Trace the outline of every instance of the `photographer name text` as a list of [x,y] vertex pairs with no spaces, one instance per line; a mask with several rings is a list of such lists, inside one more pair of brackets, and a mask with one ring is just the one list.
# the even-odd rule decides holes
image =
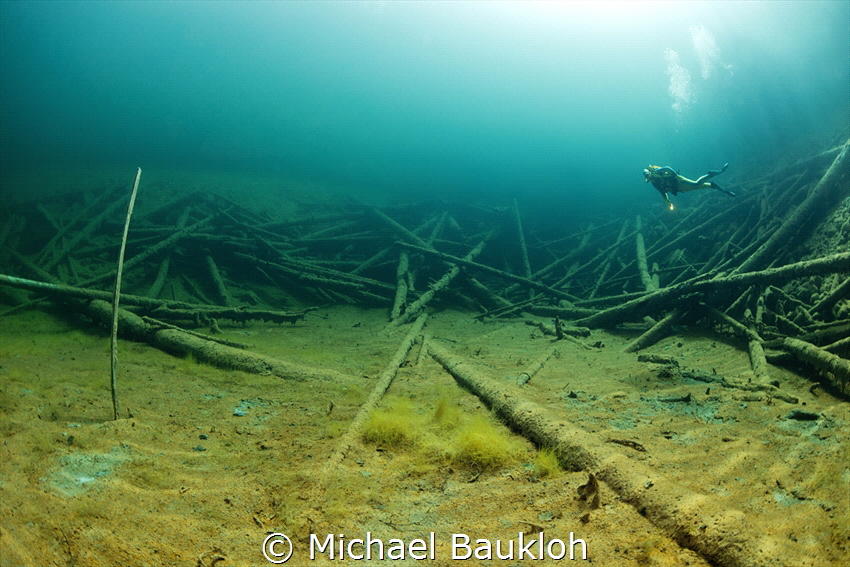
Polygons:
[[[529,535],[518,531],[516,538],[504,539],[473,538],[465,533],[451,533],[450,547],[452,560],[537,560],[588,559],[588,544],[570,531],[567,539],[547,538],[543,532]],[[349,560],[435,560],[437,555],[437,545],[435,532],[430,532],[427,539],[418,538],[407,541],[400,539],[382,539],[374,537],[370,531],[362,537],[347,538],[344,534],[309,535],[309,557],[312,561],[318,558]]]

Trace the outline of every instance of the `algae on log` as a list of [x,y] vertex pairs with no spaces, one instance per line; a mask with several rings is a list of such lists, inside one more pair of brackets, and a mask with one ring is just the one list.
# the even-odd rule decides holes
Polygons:
[[341,437],[325,465],[322,474],[322,481],[326,484],[330,479],[330,475],[334,468],[340,464],[357,437],[360,433],[370,414],[376,407],[391,384],[417,338],[421,333],[428,317],[426,313],[421,313],[418,317],[396,351],[393,357],[377,381],[366,400],[361,406],[345,433]]

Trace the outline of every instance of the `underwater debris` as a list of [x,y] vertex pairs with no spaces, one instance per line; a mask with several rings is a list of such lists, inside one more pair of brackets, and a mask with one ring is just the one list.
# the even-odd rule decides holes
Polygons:
[[821,215],[832,209],[839,199],[845,197],[846,181],[850,175],[850,140],[848,140],[839,151],[833,162],[801,204],[794,208],[792,212],[761,246],[751,254],[735,269],[735,273],[743,273],[762,268],[775,259],[774,253],[781,249],[789,250],[814,230],[815,224],[811,221],[811,217]]
[[521,386],[525,384],[539,372],[550,358],[554,356],[559,356],[558,350],[553,347],[549,349],[529,365],[527,369],[516,378],[517,384]]
[[[759,543],[765,535],[751,525],[742,512],[722,509],[708,499],[656,473],[647,464],[607,450],[601,439],[553,415],[546,409],[524,398],[517,388],[500,383],[482,373],[473,365],[432,343],[429,350],[433,358],[462,385],[491,406],[504,421],[536,444],[552,448],[557,453],[560,464],[567,470],[595,470],[593,477],[603,481],[628,502],[680,544],[699,553],[709,560],[724,565],[763,564],[767,563],[788,564],[789,556],[795,556],[792,562],[803,561],[798,550],[775,541],[778,547],[765,548]],[[691,529],[695,515],[704,517],[705,528],[696,533]],[[593,484],[590,478],[580,494],[591,498],[590,504],[596,503],[588,487]],[[724,518],[736,517],[735,531],[726,530]],[[686,510],[677,504],[684,501],[695,503]]]
[[642,354],[638,356],[638,362],[647,362],[651,363],[667,365],[676,367],[680,366],[678,360],[674,357],[662,355],[654,354]]
[[[624,439],[608,439],[607,442],[617,444],[628,447],[640,452],[648,452],[643,445],[635,441]],[[689,393],[688,397],[691,395]],[[658,401],[663,401],[662,399]]]
[[813,365],[824,373],[838,390],[846,394],[850,394],[850,361],[842,358],[805,341],[788,337],[784,341],[784,347],[795,354],[798,358]]
[[658,398],[658,402],[669,403],[690,403],[693,399],[690,392],[683,396],[678,396],[663,398]]
[[640,336],[623,348],[623,352],[634,352],[652,345],[668,335],[669,329],[678,322],[684,312],[680,309],[674,309]]
[[[436,293],[444,289],[461,271],[457,265],[453,265],[446,273],[415,301],[409,305],[405,311],[396,319],[390,322],[387,328],[397,326],[408,322],[420,314]],[[486,243],[495,233],[490,233],[463,258],[463,261],[470,261],[481,253]]]
[[[411,328],[400,344],[394,355],[381,375],[364,403],[363,403],[346,431],[341,437],[324,466],[322,474],[322,482],[326,485],[335,470],[343,460],[347,451],[361,433],[371,414],[389,387],[416,340],[421,333],[427,319],[427,314],[420,314]],[[383,441],[398,442],[404,440],[404,432],[391,423],[386,423],[380,431]]]
[[591,471],[588,475],[588,481],[584,484],[577,487],[577,492],[581,501],[586,501],[591,509],[598,509],[601,505],[600,501],[599,486],[597,479]]
[[741,383],[730,380],[719,374],[684,368],[679,370],[667,367],[671,371],[671,375],[677,374],[682,378],[694,380],[709,383],[718,383],[727,388],[758,392],[764,392],[768,394],[770,398],[778,399],[793,404],[799,403],[799,399],[795,396],[790,395],[783,392],[776,385],[772,384]]
[[[349,325],[336,326],[321,315],[303,317],[315,306],[301,310],[302,305],[353,305],[367,307],[397,305],[395,319],[404,315],[417,300],[430,297],[421,311],[463,309],[486,322],[469,324],[515,330],[523,338],[529,334],[520,319],[558,317],[560,331],[569,337],[575,327],[589,337],[590,326],[574,327],[575,322],[635,302],[609,319],[625,339],[599,333],[591,342],[601,338],[617,348],[670,317],[669,322],[636,342],[636,351],[671,333],[733,333],[746,340],[727,339],[724,346],[748,348],[753,340],[763,349],[770,344],[785,361],[797,357],[785,344],[787,337],[806,341],[822,350],[846,359],[848,256],[829,253],[842,247],[822,248],[813,261],[800,262],[798,247],[776,253],[776,269],[737,273],[733,270],[765,240],[807,190],[806,175],[799,173],[792,181],[767,184],[789,190],[775,199],[740,190],[741,202],[723,211],[706,202],[679,221],[644,216],[640,233],[644,241],[645,264],[649,277],[659,279],[657,292],[647,292],[636,264],[636,232],[631,229],[635,215],[571,234],[537,232],[529,219],[521,226],[508,209],[505,218],[477,214],[461,217],[457,205],[438,203],[382,209],[400,225],[408,226],[431,248],[460,259],[494,229],[502,228],[471,264],[464,264],[444,287],[427,286],[455,270],[443,260],[397,245],[382,230],[365,221],[374,217],[360,211],[314,219],[261,219],[227,208],[227,215],[215,215],[197,231],[181,236],[178,244],[136,263],[128,281],[128,290],[143,294],[154,274],[164,280],[152,297],[140,297],[139,308],[124,300],[127,321],[137,314],[147,326],[126,325],[126,331],[143,333],[142,339],[167,329],[179,337],[193,333],[180,327],[219,324],[224,333],[260,335],[261,330],[228,330],[228,321],[246,325],[250,320],[314,324],[349,333]],[[566,425],[566,442],[552,449],[553,458],[569,469],[593,470],[596,478],[661,526],[666,521],[664,513],[681,492],[643,463],[636,473],[632,471],[633,462],[642,460],[638,443],[628,439],[612,440]],[[752,385],[707,372],[677,368],[681,358],[642,356],[637,359],[664,365],[660,370],[701,396],[702,391],[730,401],[786,399],[791,404],[798,400],[761,378],[755,396],[728,395],[721,388],[751,389]],[[729,557],[743,547],[742,561],[756,562],[759,532],[743,526],[742,544],[721,531],[712,536],[693,535],[705,541],[682,543],[702,550],[718,564],[734,564]],[[548,363],[547,371],[539,375],[562,379],[552,368],[549,340],[539,340],[528,346],[517,364],[499,374],[497,385],[531,380]],[[93,248],[74,251],[53,267],[51,276],[78,283],[99,274],[100,268]],[[43,270],[46,263],[39,261],[41,242],[25,244],[9,241],[0,252],[9,270],[30,270],[29,263]],[[325,408],[334,418],[335,433],[343,431],[349,417],[349,403],[333,408],[334,401],[319,397],[311,414],[321,422]],[[577,375],[557,398],[580,398],[558,408],[572,413],[594,402],[601,407],[609,397],[568,391],[578,383]],[[144,236],[129,246],[136,251],[173,233],[164,231],[170,217],[164,214],[144,227]],[[477,265],[495,267],[562,292],[556,295],[481,268]],[[274,359],[257,354],[244,361],[260,372],[280,372]],[[530,275],[517,245],[515,227],[530,235],[524,251],[532,268],[546,266]],[[187,216],[186,226],[210,213],[207,197],[187,203],[199,208]],[[71,295],[50,295],[50,303],[72,306],[67,312],[89,314],[93,312],[71,301]],[[211,342],[244,349],[249,345],[194,334],[199,353]],[[461,482],[478,480],[478,484],[497,480],[474,470],[471,458],[466,466],[473,473],[453,477]],[[577,351],[568,345],[563,348],[589,366],[598,364],[602,357]],[[312,380],[334,379],[332,370],[313,368],[299,377]],[[453,337],[445,328],[434,341],[438,345],[463,344],[464,336]],[[680,541],[691,537],[686,518],[677,519],[671,532],[681,532]],[[546,420],[537,413],[538,423],[523,424],[517,429],[545,432]],[[217,289],[217,278],[226,286],[234,305],[212,305],[210,301],[228,303]],[[161,258],[172,255],[185,261],[171,263],[171,272],[157,268]],[[361,326],[351,326],[351,334],[372,332],[366,316]],[[497,390],[492,408],[501,414],[504,391]],[[435,363],[423,360],[420,375],[433,371]],[[205,256],[212,258],[218,270],[218,277],[213,276]],[[715,540],[728,547],[728,555],[711,547]],[[503,363],[480,357],[475,361],[479,366]],[[292,319],[265,318],[261,313],[281,313]],[[711,389],[686,383],[690,379],[707,382]],[[82,442],[69,443],[56,448],[77,450]],[[834,392],[828,387],[816,404],[820,405]],[[739,417],[746,404],[729,403]],[[229,367],[239,367],[228,356],[219,360]],[[430,347],[423,344],[416,358],[419,362]],[[104,235],[96,235],[107,247],[115,243]],[[631,369],[635,368],[633,357],[620,356]],[[550,433],[562,429],[557,421],[548,424]],[[33,287],[29,292],[36,298],[46,290]],[[538,385],[525,389],[529,396],[537,395]],[[687,406],[665,407],[670,415]],[[662,495],[642,495],[651,486]],[[3,234],[19,237],[19,230],[11,228]],[[712,308],[728,317],[709,317]],[[354,464],[356,482],[365,482]],[[233,405],[227,405],[217,415],[227,415]],[[373,475],[371,483],[380,477],[378,471],[363,471]],[[592,468],[581,466],[583,459],[591,460]],[[186,260],[197,258],[197,270]],[[54,250],[46,250],[44,258],[51,259]],[[168,345],[164,342],[152,341],[152,346]],[[687,402],[686,397],[665,402]],[[796,383],[792,386],[802,392],[806,389]],[[611,467],[597,466],[601,459]],[[485,346],[492,353],[500,347]],[[540,383],[541,392],[551,384]],[[776,362],[769,351],[766,360]],[[751,410],[746,419],[760,412]],[[784,556],[784,547],[774,554]]]
[[118,328],[120,293],[124,263],[124,258],[130,222],[134,207],[142,170],[138,168],[134,181],[127,212],[120,249],[113,295],[113,308],[111,328],[111,393],[113,408],[113,420],[117,420],[119,415],[119,404],[117,390],[117,340]]

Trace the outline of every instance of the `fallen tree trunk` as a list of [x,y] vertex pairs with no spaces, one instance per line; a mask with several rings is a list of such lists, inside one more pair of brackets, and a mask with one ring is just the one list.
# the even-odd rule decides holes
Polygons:
[[598,312],[597,310],[578,307],[559,307],[544,305],[531,305],[524,310],[534,315],[546,317],[560,317],[567,320],[582,317],[589,317]]
[[650,274],[648,269],[646,255],[644,240],[642,233],[642,224],[640,214],[636,218],[636,255],[639,273],[642,284],[647,292],[651,292],[657,290],[658,286]]
[[[261,320],[279,323],[286,322],[294,323],[304,318],[305,314],[316,308],[309,308],[298,312],[246,309],[163,300],[121,293],[120,299],[123,304],[145,308],[160,318],[168,318],[174,320],[183,320],[221,318],[241,322],[252,320]],[[62,299],[111,300],[112,293],[104,291],[51,283],[42,282],[0,274],[0,285],[4,285],[27,290]]]
[[820,370],[826,373],[834,387],[845,394],[850,394],[850,361],[828,352],[808,342],[792,338],[785,338],[783,346],[804,362],[810,363]]
[[[535,280],[540,280],[552,272],[556,268],[570,261],[582,253],[591,240],[589,233],[586,233],[578,246],[574,248],[567,254],[557,259],[533,273],[530,279]],[[502,294],[507,295],[519,288],[522,284],[516,283],[506,287]]]
[[642,462],[631,459],[610,449],[601,438],[559,418],[548,410],[523,398],[517,387],[498,382],[431,341],[428,346],[430,354],[464,387],[484,401],[505,422],[539,446],[552,448],[566,470],[590,470],[648,519],[681,545],[697,552],[714,564],[723,567],[783,567],[787,565],[806,565],[811,563],[800,555],[787,538],[774,537],[757,528],[742,511],[719,507],[716,497],[692,491],[664,477]]
[[565,292],[550,287],[535,281],[494,268],[468,260],[447,254],[431,249],[409,244],[402,242],[397,242],[398,245],[429,255],[436,257],[446,262],[463,266],[487,272],[514,281],[531,288],[536,289],[548,295],[572,301],[578,299],[574,296]]
[[847,187],[850,183],[850,159],[847,154],[850,147],[849,140],[836,157],[831,166],[808,196],[758,250],[743,262],[735,271],[741,273],[761,268],[768,264],[780,248],[791,249],[790,243],[795,242],[806,236],[806,228],[812,226],[811,218],[818,210],[824,214],[829,211],[834,203],[845,191],[836,190],[836,187]]
[[[850,321],[836,322],[828,326],[794,338],[811,343],[817,346],[822,346],[841,339],[850,336]],[[784,347],[784,337],[772,340],[763,342],[763,347],[767,348],[780,349]]]
[[[78,221],[88,218],[97,218],[101,213],[99,213],[101,201],[115,193],[115,190],[108,190],[103,192],[82,210],[73,218],[66,222],[66,224],[56,232],[49,242],[42,248],[42,251],[38,254],[36,264],[43,264],[51,254],[55,251],[54,247],[68,231],[77,225]],[[62,258],[55,260],[58,262]]]
[[810,260],[802,261],[760,271],[743,273],[737,273],[721,278],[699,282],[693,285],[698,289],[708,291],[712,288],[731,287],[759,284],[780,284],[801,277],[838,272],[843,273],[850,272],[850,252],[844,252]]
[[396,273],[397,287],[393,305],[390,316],[390,320],[398,319],[406,308],[407,304],[408,284],[408,277],[409,259],[406,251],[402,250],[399,254],[399,262]]
[[[44,264],[43,269],[49,272],[72,251],[76,248],[79,243],[90,238],[90,237],[100,226],[105,220],[124,204],[126,196],[122,196],[103,210],[101,213],[96,216],[83,228],[78,232],[49,260]],[[115,275],[111,273],[106,277],[112,277]],[[45,254],[45,259],[50,254]]]
[[837,303],[839,301],[850,296],[850,277],[844,279],[844,281],[833,289],[830,293],[811,308],[810,313],[820,315],[823,317],[829,315],[832,309]]
[[322,477],[323,482],[327,482],[333,469],[340,464],[360,433],[371,412],[375,409],[397,374],[398,370],[412,347],[416,339],[421,333],[428,316],[424,313],[418,317],[398,348],[393,357],[379,378],[366,400],[361,406],[345,433],[341,437],[324,467]]
[[732,381],[719,374],[709,373],[697,370],[683,369],[673,371],[683,378],[708,383],[717,383],[726,388],[735,389],[752,392],[763,392],[770,398],[780,399],[790,404],[795,404],[799,403],[799,398],[785,393],[773,384],[761,383],[742,382]]
[[[595,257],[582,264],[571,271],[572,274],[580,274],[587,268],[591,266],[598,266],[604,257],[612,262],[616,255],[617,250],[625,241],[636,233],[636,230],[626,234],[625,231],[628,225],[628,221],[626,221],[615,243],[605,249],[600,251]],[[618,273],[611,277],[611,280],[631,265],[631,262],[622,268]]]
[[517,385],[522,386],[532,379],[543,367],[550,358],[558,355],[558,351],[556,347],[552,347],[544,353],[528,366],[526,370],[520,373],[516,380],[517,381]]
[[233,255],[249,262],[256,266],[261,266],[267,268],[271,268],[294,278],[346,288],[369,288],[378,291],[395,293],[395,287],[388,283],[352,274],[283,256],[276,262],[255,258],[236,251]]
[[828,273],[850,271],[850,252],[846,252],[761,271],[736,274],[723,278],[707,279],[703,276],[666,288],[650,293],[582,319],[575,321],[576,325],[595,327],[606,327],[613,326],[632,319],[650,315],[657,309],[664,307],[668,309],[684,296],[696,293],[709,293],[724,290],[733,290],[756,284],[776,284],[804,276]]
[[222,277],[219,269],[214,259],[210,254],[205,254],[205,261],[211,278],[222,305],[229,307],[233,307],[233,301],[225,283]]
[[[436,236],[441,231],[448,214],[445,210],[442,215],[433,217],[415,229],[412,234],[417,234],[426,230],[433,225],[433,231],[427,243],[430,244]],[[349,273],[353,275],[358,275],[367,269],[375,265],[391,252],[396,247],[390,244],[359,265]]]
[[672,311],[637,338],[623,348],[623,352],[629,353],[638,351],[654,344],[666,336],[670,328],[679,320],[682,315],[682,310],[677,308]]
[[[477,300],[486,308],[509,308],[513,306],[510,301],[495,293],[475,278],[467,275],[467,277],[463,278],[462,282]],[[486,312],[481,315],[486,315]]]
[[722,324],[728,324],[740,336],[748,341],[748,352],[752,370],[755,377],[756,383],[767,384],[772,382],[768,372],[766,357],[762,346],[763,340],[752,326],[746,326],[731,317],[725,313],[714,308],[708,307],[708,311],[716,320]]
[[[182,356],[190,353],[198,360],[223,369],[238,370],[256,374],[271,374],[285,379],[302,380],[327,380],[348,381],[354,378],[333,370],[320,369],[293,363],[209,341],[194,335],[172,328],[163,329],[147,323],[140,317],[123,309],[119,309],[119,332],[122,337],[143,341],[170,353]],[[112,314],[112,305],[102,300],[93,300],[84,309],[93,320],[107,324],[111,322]]]
[[[128,271],[154,255],[172,246],[182,239],[192,234],[210,222],[214,219],[214,214],[209,216],[175,233],[171,236],[163,240],[152,246],[146,247],[144,251],[129,259],[124,264],[124,270]],[[84,286],[98,283],[113,277],[114,273],[110,271],[84,281],[80,285]]]
[[602,271],[598,277],[594,286],[588,295],[588,299],[593,299],[600,286],[604,282],[611,265],[610,260],[606,260],[603,265]]
[[[436,293],[446,288],[451,282],[461,271],[459,266],[453,264],[446,273],[415,301],[409,305],[405,312],[397,318],[390,322],[389,327],[394,327],[406,323],[418,315],[434,297]],[[465,256],[464,260],[471,260],[477,256],[483,249],[487,241],[492,237],[494,233],[490,233],[474,248]]]

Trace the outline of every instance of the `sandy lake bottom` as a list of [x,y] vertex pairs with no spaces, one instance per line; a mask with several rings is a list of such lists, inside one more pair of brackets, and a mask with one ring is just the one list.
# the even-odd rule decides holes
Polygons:
[[[704,558],[680,546],[602,482],[596,509],[577,490],[588,482],[588,473],[559,470],[532,444],[500,423],[479,399],[458,386],[443,368],[414,345],[376,413],[402,424],[401,436],[361,438],[320,491],[315,482],[333,449],[405,335],[405,327],[385,332],[386,311],[336,307],[314,312],[296,325],[256,324],[222,327],[224,337],[253,344],[253,351],[314,367],[333,369],[351,378],[307,382],[219,369],[127,341],[119,342],[121,419],[110,421],[109,338],[103,330],[63,320],[61,314],[32,311],[9,316],[0,321],[0,565],[119,565],[232,566],[267,565],[260,546],[268,533],[281,532],[291,537],[296,564],[365,564],[355,560],[308,559],[309,534],[411,540],[435,536],[434,565],[452,565],[452,533],[505,544],[518,538],[581,539],[594,566],[708,565]],[[553,340],[521,320],[481,322],[468,313],[445,311],[433,314],[426,324],[428,339],[472,363],[493,379],[509,382],[549,348],[558,350],[521,390],[526,397],[683,486],[744,514],[760,532],[791,541],[818,566],[845,565],[850,555],[850,445],[848,404],[813,386],[813,375],[771,366],[770,373],[799,404],[668,375],[661,366],[620,351],[638,333],[594,331],[580,343]],[[679,365],[746,382],[751,373],[745,347],[708,330],[691,329],[661,341],[645,351],[675,358]],[[494,453],[476,457],[465,444],[478,433],[490,435],[483,441]],[[520,560],[472,559],[483,565],[520,565]],[[818,416],[804,421],[788,417],[795,408]],[[547,557],[533,564],[560,565],[567,561]],[[423,564],[409,556],[391,564]]]

